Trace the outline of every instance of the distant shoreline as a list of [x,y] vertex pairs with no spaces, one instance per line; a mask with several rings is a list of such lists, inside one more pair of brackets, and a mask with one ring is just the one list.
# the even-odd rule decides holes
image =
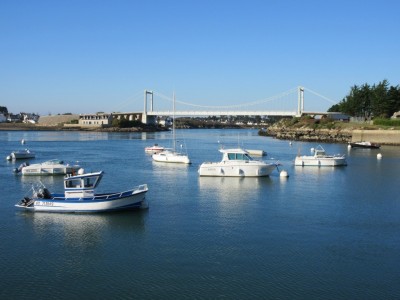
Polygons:
[[153,126],[136,127],[128,128],[122,128],[110,127],[106,128],[92,127],[94,128],[86,127],[67,127],[56,125],[58,126],[44,126],[36,124],[16,123],[0,123],[0,131],[77,131],[100,132],[152,132],[163,131],[167,129],[160,128]]

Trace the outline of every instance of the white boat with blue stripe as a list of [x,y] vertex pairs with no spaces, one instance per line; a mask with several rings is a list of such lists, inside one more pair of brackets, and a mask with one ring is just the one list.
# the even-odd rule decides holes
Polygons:
[[23,199],[14,206],[36,212],[74,212],[81,213],[104,212],[111,211],[128,210],[148,207],[145,196],[148,190],[147,184],[143,184],[128,190],[122,192],[102,193],[96,194],[95,190],[98,186],[104,173],[103,171],[83,174],[85,173],[81,168],[76,176],[67,175],[64,179],[64,193],[50,193],[48,189],[42,185],[38,187],[32,187],[32,195]]

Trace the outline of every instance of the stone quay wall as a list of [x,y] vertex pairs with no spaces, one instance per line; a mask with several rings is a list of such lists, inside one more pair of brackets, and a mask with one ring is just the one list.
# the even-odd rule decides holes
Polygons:
[[269,127],[265,135],[274,137],[278,139],[298,141],[320,142],[341,143],[345,143],[361,141],[368,141],[385,145],[400,145],[400,131],[396,130],[363,130],[329,129],[294,128],[275,128]]
[[400,131],[398,130],[353,130],[352,133],[352,137],[351,141],[353,142],[362,141],[368,141],[384,145],[400,145]]

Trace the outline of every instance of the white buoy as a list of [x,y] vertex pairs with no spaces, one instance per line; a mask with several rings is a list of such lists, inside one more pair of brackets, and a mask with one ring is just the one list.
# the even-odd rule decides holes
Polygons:
[[85,169],[81,168],[78,170],[78,175],[83,175],[85,171],[83,170]]
[[22,146],[23,145],[25,144],[25,140],[23,138],[21,141]]
[[289,145],[292,146],[292,142],[290,140]]
[[351,149],[351,145],[350,144],[346,147],[350,150]]
[[382,154],[380,153],[377,154],[377,159],[382,159]]
[[313,148],[310,149],[311,153],[312,153],[316,150]]
[[286,170],[282,170],[280,173],[280,177],[289,177],[288,172]]

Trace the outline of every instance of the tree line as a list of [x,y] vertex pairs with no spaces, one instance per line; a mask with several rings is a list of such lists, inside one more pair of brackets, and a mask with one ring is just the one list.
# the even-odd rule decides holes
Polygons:
[[378,118],[390,118],[395,112],[400,111],[400,89],[399,85],[395,86],[389,86],[389,82],[385,79],[377,84],[370,85],[366,83],[360,86],[354,85],[351,89],[349,94],[340,102],[334,105],[328,109],[328,112],[341,112],[354,117],[362,117],[367,119]]

